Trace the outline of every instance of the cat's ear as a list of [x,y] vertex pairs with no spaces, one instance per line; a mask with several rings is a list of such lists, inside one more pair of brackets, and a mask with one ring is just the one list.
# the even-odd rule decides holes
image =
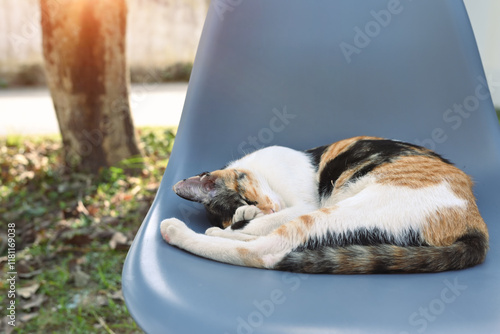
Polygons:
[[179,196],[185,199],[205,204],[209,203],[215,195],[216,193],[215,185],[216,177],[206,172],[201,174],[181,181],[174,185],[173,188],[174,192]]

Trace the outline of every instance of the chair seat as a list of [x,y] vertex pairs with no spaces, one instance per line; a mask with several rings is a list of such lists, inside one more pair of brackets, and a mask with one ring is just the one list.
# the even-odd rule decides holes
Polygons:
[[[124,265],[122,280],[126,304],[137,323],[148,333],[430,333],[500,333],[500,204],[500,133],[475,41],[463,3],[458,0],[422,1],[364,0],[212,0],[200,43],[174,148],[157,196],[134,241]],[[484,264],[466,270],[433,274],[383,275],[309,275],[232,266],[201,258],[166,244],[160,236],[160,223],[164,218],[177,217],[198,233],[210,227],[202,206],[178,198],[170,188],[178,181],[203,171],[217,169],[247,152],[269,145],[281,145],[299,149],[307,149],[357,135],[370,135],[404,140],[434,149],[473,177],[480,211],[490,230],[490,250]]]

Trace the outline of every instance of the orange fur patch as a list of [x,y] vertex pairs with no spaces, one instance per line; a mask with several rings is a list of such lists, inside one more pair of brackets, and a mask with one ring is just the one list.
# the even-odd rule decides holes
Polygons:
[[357,170],[353,168],[342,173],[336,181],[335,184],[332,184],[334,187],[332,195],[336,194],[335,193],[335,191],[337,191],[354,175]]
[[258,268],[263,268],[264,266],[263,260],[260,258],[251,253],[248,249],[244,248],[237,248],[237,251],[246,267],[247,266]]
[[359,136],[339,141],[332,144],[327,148],[321,157],[321,160],[319,166],[319,173],[323,170],[327,163],[331,161],[341,153],[345,151],[352,145],[358,141],[361,140],[377,139],[381,139],[381,138],[366,136]]
[[311,228],[314,223],[314,218],[312,216],[308,215],[302,215],[304,216],[300,216],[299,219],[303,225],[305,225],[306,228]]
[[436,213],[428,218],[428,224],[424,227],[422,232],[424,238],[430,245],[437,246],[448,246],[452,244],[458,239],[470,230],[478,230],[488,237],[488,233],[486,225],[480,215],[479,211],[474,203],[469,203],[468,207],[464,209],[448,208],[440,210]]
[[328,215],[329,214],[333,211],[331,208],[321,208],[319,211],[323,213]]
[[434,246],[448,246],[454,243],[458,238],[466,233],[467,229],[467,222],[464,218],[465,211],[451,208],[441,210],[428,218],[428,224],[422,229],[423,236],[427,243]]
[[222,180],[227,188],[236,191],[238,190],[238,185],[236,181],[237,181],[236,175],[234,171],[235,170],[218,170],[211,172],[211,174],[218,179]]
[[273,202],[268,196],[263,196],[258,188],[258,182],[254,177],[251,171],[242,169],[238,172],[245,174],[245,177],[240,180],[237,179],[236,173],[234,177],[237,184],[238,182],[238,192],[248,200],[257,203],[256,205],[260,210],[266,214],[269,214],[277,211],[279,206],[278,204]]
[[290,236],[289,231],[288,229],[291,228],[292,225],[291,224],[289,225],[283,225],[281,226],[277,229],[275,231],[276,234],[285,239],[289,239]]
[[467,182],[468,178],[462,171],[455,167],[445,163],[435,158],[424,156],[408,156],[399,158],[394,162],[381,165],[373,170],[373,175],[375,175],[379,183],[391,185],[407,187],[415,189],[440,184],[446,179],[452,184],[456,182]]

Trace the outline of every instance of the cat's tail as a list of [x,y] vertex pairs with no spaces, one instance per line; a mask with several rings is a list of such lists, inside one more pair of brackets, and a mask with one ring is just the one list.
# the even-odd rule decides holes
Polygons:
[[428,246],[404,247],[386,244],[370,246],[354,245],[342,247],[322,247],[312,250],[307,249],[299,251],[293,251],[286,255],[273,269],[307,273],[353,274],[398,273],[414,273],[437,272],[462,269],[482,263],[488,250],[488,236],[479,231],[471,231],[449,246]]

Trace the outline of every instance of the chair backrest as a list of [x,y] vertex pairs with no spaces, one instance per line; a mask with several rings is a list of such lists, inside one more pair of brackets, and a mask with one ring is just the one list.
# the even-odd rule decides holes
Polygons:
[[[136,320],[148,332],[171,333],[261,333],[328,333],[334,330],[366,333],[440,331],[465,332],[474,327],[480,332],[491,332],[500,327],[499,246],[498,207],[500,183],[500,132],[472,31],[462,0],[213,0],[202,35],[173,152],[156,199],[131,248],[123,271],[123,287],[128,307]],[[269,145],[283,145],[298,149],[306,149],[356,135],[372,135],[408,141],[435,149],[474,177],[480,209],[490,228],[491,250],[485,264],[465,271],[430,275],[354,276],[310,276],[230,266],[199,258],[165,244],[159,233],[160,220],[177,216],[196,231],[202,232],[209,226],[202,207],[176,197],[170,187],[179,180],[206,170],[216,169],[247,152]]]

